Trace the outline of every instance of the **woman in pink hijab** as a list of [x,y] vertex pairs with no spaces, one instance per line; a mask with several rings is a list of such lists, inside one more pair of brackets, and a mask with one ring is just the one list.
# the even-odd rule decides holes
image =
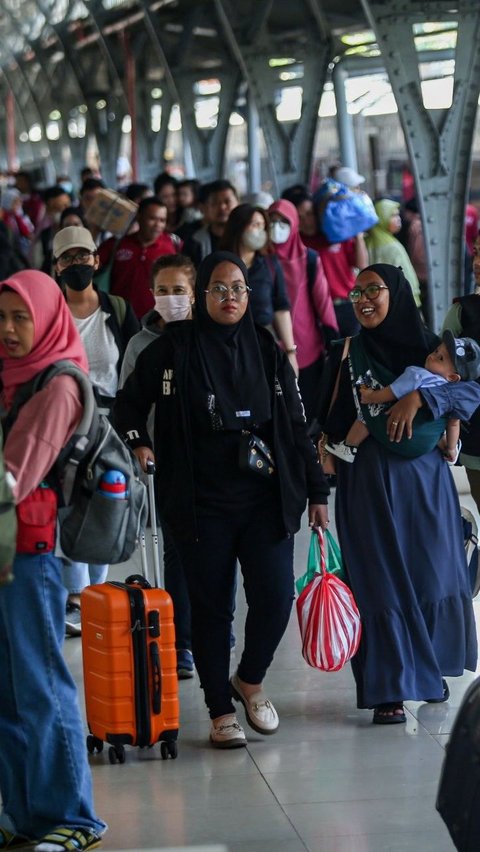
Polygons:
[[285,277],[291,308],[294,338],[297,350],[297,359],[299,367],[299,385],[305,409],[307,421],[311,420],[315,414],[318,391],[325,355],[325,336],[336,336],[338,328],[333,305],[324,271],[318,253],[306,249],[299,235],[299,219],[297,210],[291,202],[282,199],[273,203],[269,209],[270,225],[270,236]]
[[68,359],[87,372],[88,368],[85,352],[62,292],[55,282],[41,271],[21,271],[0,284],[0,315],[1,401],[6,418],[5,465],[17,508],[17,546],[12,568],[13,582],[0,584],[0,792],[4,810],[0,814],[0,850],[33,842],[36,852],[71,848],[72,837],[84,850],[98,846],[106,826],[94,813],[91,784],[76,688],[62,655],[66,593],[62,578],[63,561],[55,555],[57,493],[48,476],[60,452],[79,424],[83,408],[78,384],[72,376],[57,375],[23,404],[13,422],[7,417],[17,392],[40,372],[60,360]]

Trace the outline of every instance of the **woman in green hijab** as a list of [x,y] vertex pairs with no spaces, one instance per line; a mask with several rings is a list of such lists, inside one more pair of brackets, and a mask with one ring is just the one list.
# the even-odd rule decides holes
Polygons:
[[401,267],[407,280],[410,284],[417,307],[421,307],[420,285],[412,263],[404,247],[394,235],[400,231],[401,223],[399,212],[400,204],[390,199],[383,199],[376,202],[374,206],[379,219],[378,223],[369,231],[366,237],[366,244],[368,251],[370,263],[386,263],[397,267]]

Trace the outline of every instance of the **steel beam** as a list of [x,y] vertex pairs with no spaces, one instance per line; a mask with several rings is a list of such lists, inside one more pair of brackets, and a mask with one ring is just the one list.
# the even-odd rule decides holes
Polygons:
[[219,108],[216,127],[211,129],[199,128],[196,124],[193,87],[198,78],[198,74],[184,73],[176,77],[182,113],[182,124],[190,145],[196,175],[201,181],[206,182],[218,178],[223,174],[224,158],[230,116],[233,110],[240,80],[240,75],[237,67],[233,67],[229,74],[217,74],[220,80],[221,88],[219,95]]
[[[421,2],[393,0],[387,4],[370,0],[361,0],[375,33],[396,100],[414,175],[422,218],[429,271],[429,313],[432,327],[438,331],[453,298],[463,292],[464,219],[470,175],[472,142],[480,90],[480,56],[478,47],[480,36],[480,19],[477,0],[459,0],[452,11],[452,2]],[[427,21],[458,21],[453,101],[449,109],[430,111],[423,106],[420,75],[412,28],[413,24]]]
[[301,116],[298,121],[282,122],[277,121],[275,106],[275,91],[282,86],[277,80],[275,70],[269,67],[269,56],[291,55],[292,46],[274,38],[268,28],[269,16],[273,8],[269,1],[257,5],[257,18],[255,30],[249,25],[251,10],[233,4],[230,0],[214,0],[218,17],[230,48],[244,76],[257,107],[273,173],[274,190],[277,195],[290,183],[308,182],[320,102],[329,63],[332,57],[331,39],[317,30],[319,21],[317,16],[312,18],[312,5],[310,1],[299,7],[299,26],[302,30],[302,44],[298,46],[300,54],[297,58],[303,62],[304,71],[303,78],[299,83],[303,89]]
[[[162,116],[160,130],[156,133],[152,133],[149,122],[148,131],[144,124],[144,129],[148,132],[149,142],[148,148],[151,158],[144,172],[145,178],[152,181],[163,168],[163,155],[166,145],[169,121],[173,104],[178,103],[182,112],[182,99],[172,72],[171,63],[168,58],[163,42],[160,36],[159,29],[155,15],[146,0],[139,0],[140,5],[144,12],[144,24],[156,54],[160,66],[164,73],[164,81],[162,101]],[[183,139],[187,138],[187,132],[183,126]],[[184,30],[191,32],[188,23]],[[185,48],[184,35],[181,40]],[[190,150],[190,138],[188,144]]]
[[337,113],[337,123],[339,139],[340,155],[340,160],[342,164],[356,170],[358,169],[357,156],[352,116],[348,112],[345,88],[348,75],[346,70],[342,63],[337,62],[333,71],[332,75]]

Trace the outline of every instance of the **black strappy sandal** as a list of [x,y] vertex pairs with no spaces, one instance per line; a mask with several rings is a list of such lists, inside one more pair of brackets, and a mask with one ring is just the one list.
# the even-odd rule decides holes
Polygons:
[[385,725],[399,724],[407,722],[402,702],[380,704],[375,707],[372,721],[374,724]]

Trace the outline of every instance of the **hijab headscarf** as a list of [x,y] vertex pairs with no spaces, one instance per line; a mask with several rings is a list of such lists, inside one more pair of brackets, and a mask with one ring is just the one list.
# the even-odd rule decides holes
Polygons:
[[271,391],[267,381],[255,326],[249,304],[241,321],[234,324],[223,325],[213,320],[208,313],[205,293],[214,269],[221,263],[228,262],[237,266],[248,286],[248,270],[238,256],[226,251],[218,251],[207,256],[198,267],[195,289],[195,299],[196,309],[193,321],[195,341],[205,382],[215,397],[215,409],[221,420],[224,429],[240,429],[253,423],[261,424],[271,420]]
[[359,337],[365,350],[370,357],[398,376],[409,366],[424,366],[427,355],[438,345],[440,339],[425,327],[415,303],[410,286],[401,268],[388,264],[379,263],[368,266],[361,273],[370,270],[376,273],[389,288],[389,308],[386,318],[374,329],[360,328]]
[[368,231],[366,240],[370,250],[384,245],[388,245],[397,242],[394,236],[389,229],[391,217],[399,213],[400,207],[399,203],[389,199],[383,199],[374,203],[374,207],[378,217],[378,221],[376,225]]
[[275,252],[281,264],[288,288],[291,293],[307,284],[307,268],[306,261],[307,249],[300,236],[299,229],[299,218],[297,209],[289,200],[281,199],[272,204],[268,210],[268,214],[278,213],[289,222],[291,230],[288,240],[283,244],[274,244]]
[[51,277],[40,271],[26,270],[17,273],[0,283],[0,294],[8,287],[20,296],[25,303],[33,319],[34,327],[34,338],[32,350],[26,356],[19,358],[11,358],[0,342],[0,356],[2,363],[0,376],[3,387],[3,396],[6,407],[10,407],[18,387],[29,381],[38,373],[60,360],[68,359],[88,373],[88,363],[84,348],[67,304],[59,287]]
[[378,223],[368,231],[365,241],[370,260],[374,263],[380,263],[391,264],[395,266],[401,266],[411,287],[417,307],[421,305],[420,286],[417,275],[406,250],[399,240],[390,232],[389,227],[392,216],[398,214],[400,209],[399,203],[389,199],[383,199],[376,202],[374,206],[379,219]]

